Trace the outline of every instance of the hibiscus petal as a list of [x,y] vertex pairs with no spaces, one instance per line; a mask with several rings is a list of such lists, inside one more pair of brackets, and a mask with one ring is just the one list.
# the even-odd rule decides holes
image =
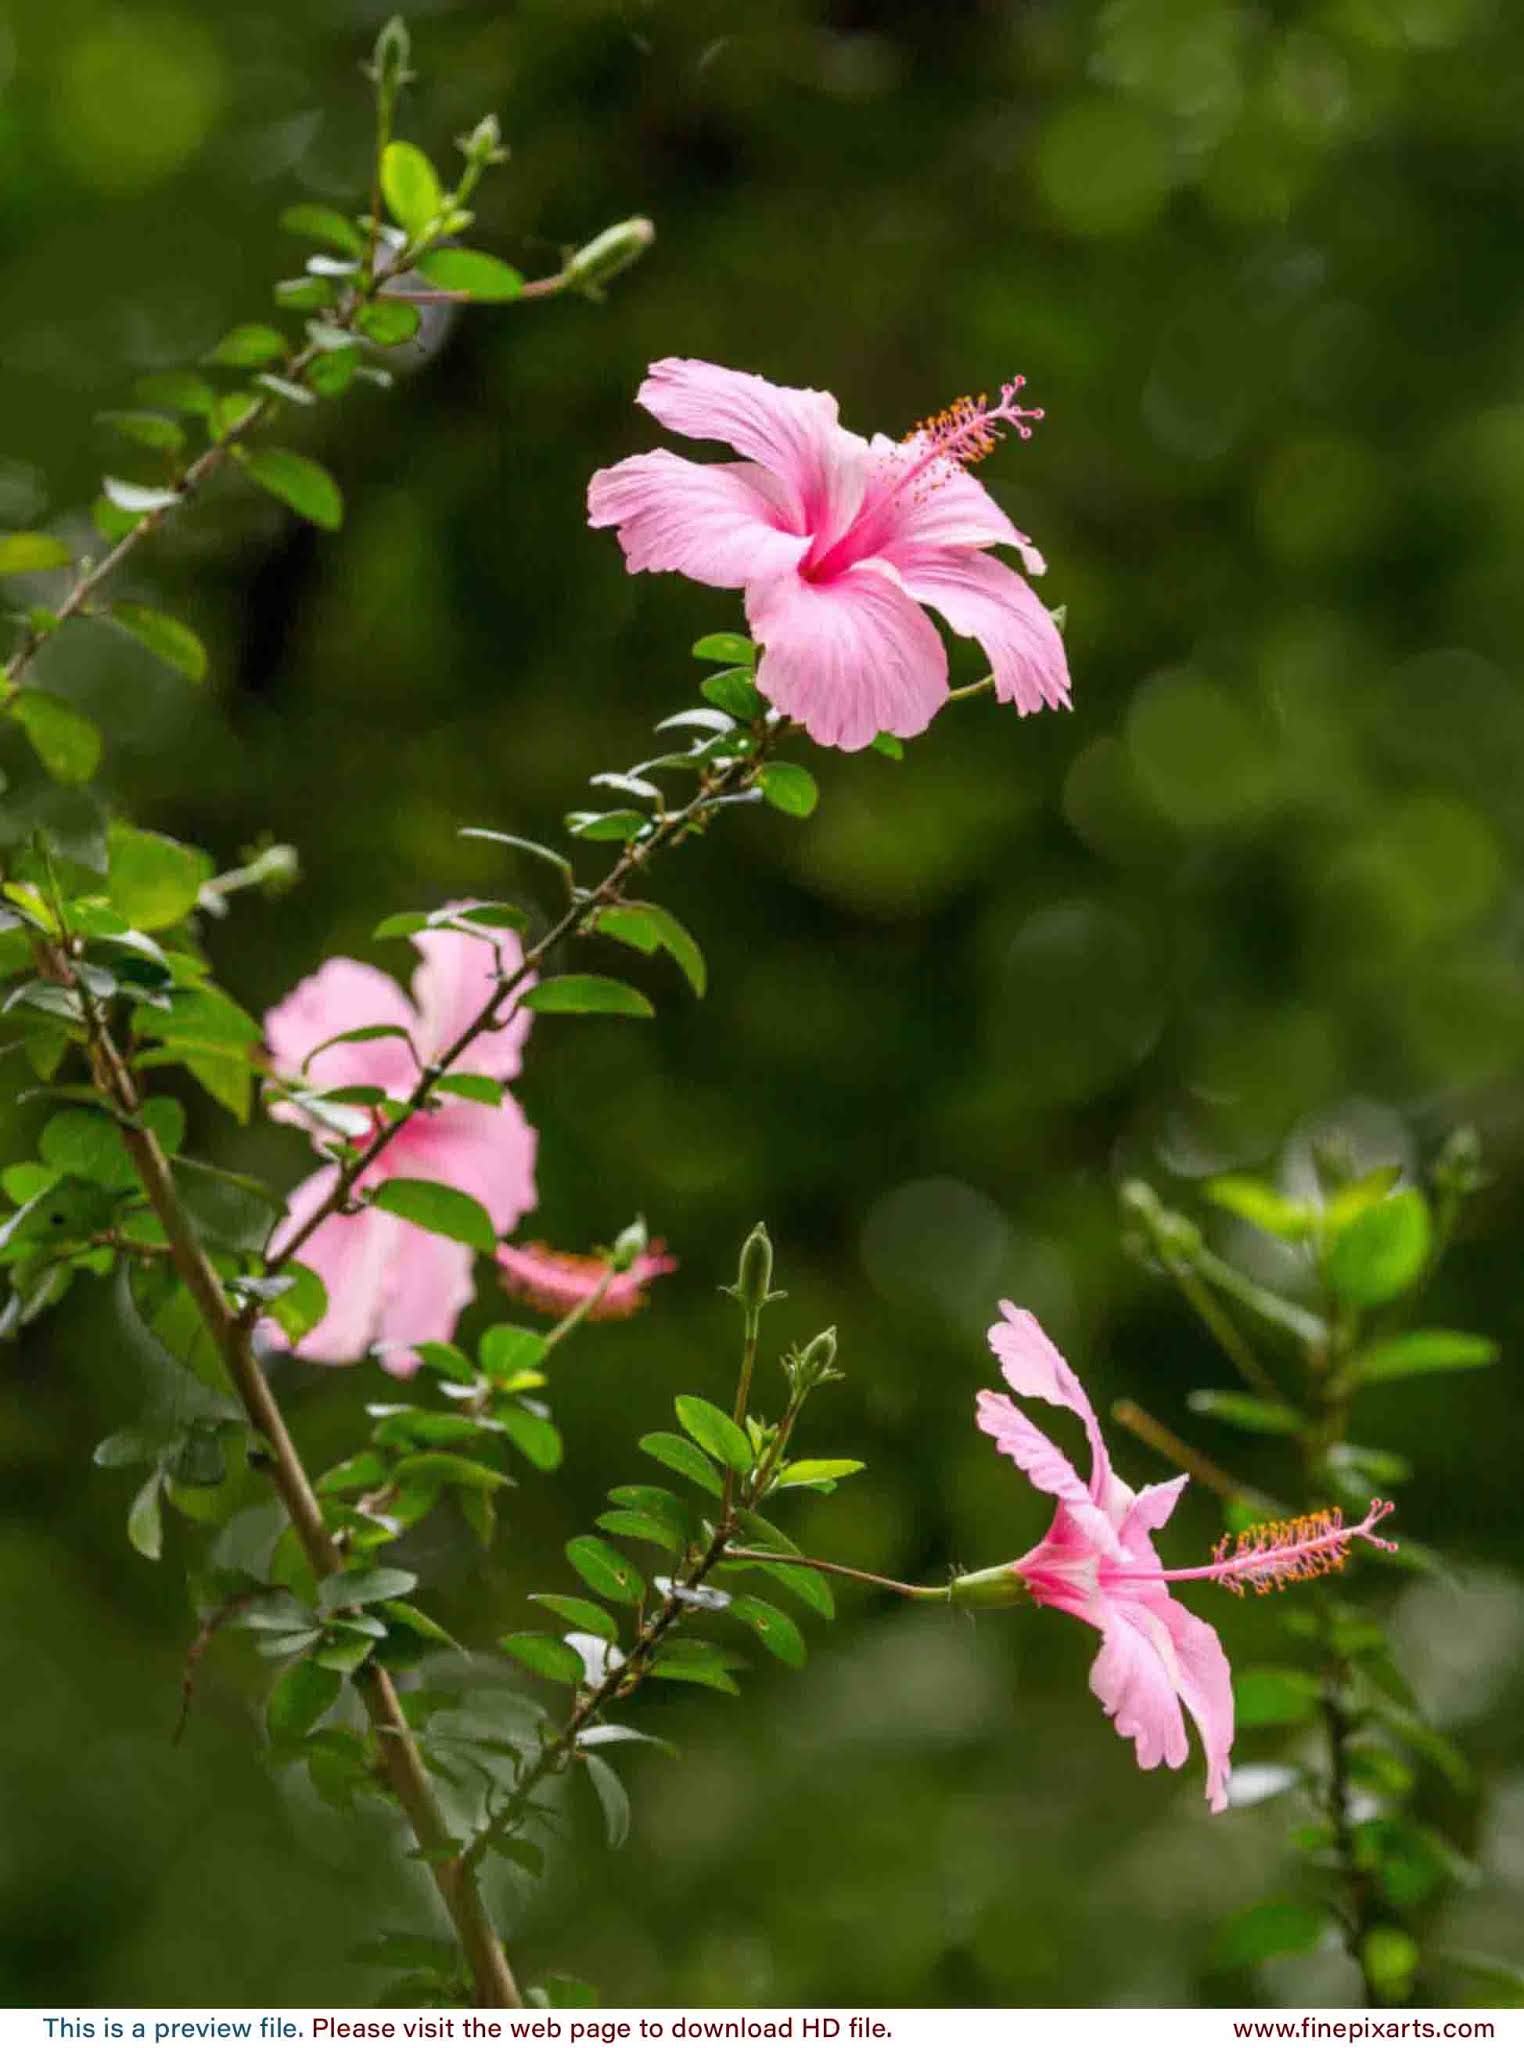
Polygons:
[[469,1247],[401,1222],[391,1256],[377,1334],[381,1365],[397,1378],[410,1378],[418,1368],[417,1354],[411,1347],[423,1342],[447,1342],[453,1337],[458,1318],[472,1300],[474,1259]]
[[1189,1481],[1187,1474],[1173,1480],[1148,1486],[1138,1492],[1124,1513],[1118,1533],[1123,1548],[1156,1562],[1149,1534],[1167,1523]]
[[[323,1319],[292,1348],[298,1357],[330,1364],[350,1364],[365,1354],[379,1327],[399,1232],[408,1227],[384,1212],[366,1208],[354,1214],[337,1213],[326,1218],[300,1248],[299,1262],[316,1273],[327,1291],[328,1307]],[[326,1166],[294,1189],[285,1218],[271,1243],[275,1254],[321,1205],[333,1188],[338,1169]]]
[[446,1182],[474,1197],[486,1209],[497,1232],[509,1232],[536,1203],[534,1172],[538,1137],[511,1096],[496,1107],[459,1102],[415,1122],[408,1133],[407,1174]]
[[1063,642],[1044,606],[1017,572],[986,554],[947,547],[895,547],[891,556],[911,596],[939,610],[957,634],[980,640],[994,672],[996,696],[1002,701],[1014,702],[1023,715],[1048,707],[1069,708],[1070,679]]
[[810,547],[809,535],[790,530],[789,520],[800,516],[795,496],[755,463],[696,464],[665,450],[636,456],[593,474],[588,491],[588,518],[593,527],[616,526],[629,572],[674,571],[712,587],[738,588],[755,579],[793,567]]
[[653,363],[636,399],[668,429],[692,438],[722,440],[781,479],[790,491],[791,525],[798,531],[833,535],[852,518],[860,502],[868,471],[868,444],[840,427],[836,399],[826,392],[774,385],[762,377],[692,359],[669,358]]
[[1102,1621],[1102,1645],[1090,1672],[1090,1687],[1122,1736],[1134,1742],[1140,1768],[1153,1770],[1161,1761],[1178,1770],[1187,1760],[1189,1748],[1173,1675],[1174,1659],[1170,1637],[1161,1620],[1144,1607],[1110,1603]]
[[[301,1067],[313,1049],[340,1033],[371,1025],[395,1025],[412,1033],[417,1020],[401,989],[391,978],[374,967],[343,957],[331,959],[264,1015],[263,1029],[273,1066],[283,1078],[325,1088],[358,1085],[380,1086],[389,1093],[405,1093],[417,1078],[417,1064],[402,1039],[388,1038],[329,1047],[317,1055],[304,1077]],[[277,1103],[270,1112],[277,1120],[305,1122],[297,1110]]]
[[[510,930],[495,931],[489,939],[441,929],[415,933],[412,941],[423,958],[413,977],[412,990],[418,1013],[420,1052],[427,1060],[443,1056],[475,1020],[491,995],[497,971],[493,943],[509,973],[523,960],[518,937]],[[452,1064],[453,1070],[507,1081],[519,1072],[523,1044],[531,1024],[531,1013],[515,1007],[502,1029],[480,1035]]]
[[999,1449],[1016,1463],[1033,1485],[1080,1513],[1095,1512],[1088,1488],[1060,1449],[1005,1395],[982,1389],[977,1396],[977,1420],[979,1428],[994,1439]]
[[1171,1597],[1150,1604],[1169,1633],[1176,1655],[1176,1686],[1201,1735],[1207,1763],[1207,1795],[1213,1813],[1226,1809],[1229,1760],[1235,1733],[1234,1703],[1230,1664],[1215,1630]]
[[1091,1479],[1085,1498],[1104,1509],[1115,1529],[1134,1500],[1130,1489],[1115,1478],[1096,1414],[1082,1384],[1031,1313],[1006,1300],[1000,1304],[1003,1319],[989,1328],[986,1337],[1008,1383],[1019,1396],[1040,1399],[1076,1414],[1084,1424],[1092,1455]]
[[851,751],[867,746],[880,730],[906,738],[923,731],[947,696],[947,656],[935,629],[890,573],[866,563],[818,584],[792,574],[747,589],[747,613],[753,632],[766,648],[757,674],[758,687],[779,711],[801,722],[814,741]]

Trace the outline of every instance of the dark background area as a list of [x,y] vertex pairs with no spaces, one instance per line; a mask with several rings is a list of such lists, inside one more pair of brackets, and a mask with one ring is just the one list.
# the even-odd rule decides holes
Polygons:
[[[542,1135],[540,1235],[586,1244],[643,1210],[683,1261],[647,1318],[578,1341],[553,1391],[571,1449],[562,1482],[525,1479],[490,1560],[441,1520],[417,1544],[442,1614],[479,1644],[531,1621],[524,1594],[566,1577],[558,1554],[684,1387],[726,1398],[735,1316],[715,1290],[759,1214],[780,1248],[774,1347],[836,1321],[849,1382],[819,1400],[812,1449],[863,1451],[869,1473],[794,1517],[806,1546],[909,1576],[1014,1556],[1045,1524],[1045,1507],[971,1426],[987,1321],[1003,1292],[1040,1312],[1104,1405],[1125,1392],[1180,1427],[1190,1386],[1227,1382],[1182,1308],[1119,1252],[1115,1184],[1137,1170],[1173,1187],[1298,1148],[1330,1121],[1407,1165],[1471,1117],[1497,1170],[1428,1312],[1503,1340],[1497,1371],[1393,1386],[1366,1426],[1417,1460],[1402,1521],[1457,1563],[1457,1586],[1390,1581],[1407,1673],[1481,1767],[1482,1799],[1457,1817],[1482,1878],[1446,1908],[1447,1940],[1508,1952],[1524,1905],[1524,1641],[1517,1379],[1524,709],[1517,678],[1524,529],[1524,17],[1498,0],[1122,0],[440,5],[412,12],[418,71],[403,130],[433,150],[496,108],[515,155],[484,187],[475,239],[537,275],[610,219],[649,213],[660,239],[605,303],[488,308],[456,322],[388,397],[360,389],[310,430],[352,506],[335,539],[221,489],[133,572],[135,591],[181,608],[214,652],[203,693],[90,627],[50,649],[47,674],[106,726],[109,788],[134,817],[235,858],[264,831],[300,847],[302,885],[208,934],[221,977],[256,1011],[332,951],[409,965],[367,936],[383,912],[522,885],[461,823],[543,834],[695,688],[690,641],[741,622],[729,595],[623,573],[616,544],[583,523],[588,473],[660,438],[630,401],[648,359],[690,353],[837,392],[849,426],[888,431],[1021,370],[1048,420],[981,475],[1051,560],[1044,597],[1067,605],[1076,710],[1023,722],[984,699],[950,709],[903,762],[822,756],[816,818],[741,813],[674,862],[658,888],[708,947],[714,987],[699,1005],[658,965],[659,1022],[537,1025],[521,1094]],[[609,1857],[582,1807],[516,1940],[528,1976],[569,1969],[614,2001],[1002,2004],[1340,2002],[1352,1988],[1337,1956],[1223,1976],[1210,1963],[1221,1917],[1293,1882],[1284,1803],[1209,1821],[1199,1771],[1143,1777],[1085,1689],[1092,1638],[1053,1614],[966,1621],[848,1597],[803,1677],[757,1669],[740,1700],[659,1698],[643,1712],[684,1754],[637,1765],[633,1840]],[[252,1659],[219,1645],[186,1743],[169,1746],[186,1639],[181,1528],[157,1571],[124,1546],[124,1477],[88,1468],[90,1445],[131,1418],[136,1370],[103,1294],[82,1290],[2,1363],[0,1993],[15,2003],[363,2002],[376,1981],[347,1951],[379,1926],[423,1926],[431,1906],[378,1825],[354,1831],[262,1766]],[[82,518],[102,468],[128,465],[93,419],[145,371],[194,359],[302,261],[275,217],[291,201],[363,202],[369,107],[357,66],[383,10],[331,0],[243,7],[14,0],[0,31],[0,525]],[[302,1442],[337,1456],[380,1372],[284,1375]],[[266,1125],[235,1133],[199,1101],[193,1141],[284,1186],[307,1170],[300,1138]],[[1273,1611],[1205,1597],[1235,1660],[1281,1655]],[[1278,1452],[1195,1422],[1201,1446],[1273,1486]],[[1168,1541],[1186,1563],[1216,1534],[1211,1501],[1190,1499]],[[6,1157],[20,1156],[38,1113],[6,1098]],[[1117,1431],[1121,1467],[1140,1485],[1167,1470]]]

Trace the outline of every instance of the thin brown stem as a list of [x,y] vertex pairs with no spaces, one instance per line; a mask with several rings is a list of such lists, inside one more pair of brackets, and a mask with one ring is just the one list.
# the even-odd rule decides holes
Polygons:
[[949,1585],[929,1586],[905,1582],[851,1566],[798,1553],[779,1553],[727,1546],[722,1561],[752,1562],[805,1567],[826,1574],[847,1579],[916,1600],[950,1603],[951,1597]]
[[[343,1561],[283,1415],[254,1354],[249,1328],[233,1311],[175,1187],[167,1158],[153,1132],[142,1123],[137,1086],[97,1004],[64,949],[52,948],[48,961],[50,977],[73,989],[81,1007],[92,1070],[99,1093],[116,1114],[146,1196],[166,1235],[174,1264],[225,1367],[251,1428],[267,1450],[273,1480],[312,1570],[320,1579],[342,1568]],[[369,1664],[356,1675],[355,1684],[380,1741],[380,1771],[405,1814],[459,1938],[480,2006],[519,2007],[523,2001],[470,1866],[452,1851],[452,1836],[388,1672]]]

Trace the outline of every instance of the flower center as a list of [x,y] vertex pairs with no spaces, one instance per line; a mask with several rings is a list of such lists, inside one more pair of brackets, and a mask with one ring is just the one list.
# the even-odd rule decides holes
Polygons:
[[893,532],[897,511],[909,493],[914,503],[956,473],[982,461],[1011,430],[1024,440],[1031,438],[1032,423],[1043,419],[1043,409],[1024,407],[1017,401],[1026,379],[1018,377],[1002,385],[997,399],[962,397],[910,430],[870,482],[856,516],[837,538],[813,547],[799,570],[808,582],[827,581],[878,550]]

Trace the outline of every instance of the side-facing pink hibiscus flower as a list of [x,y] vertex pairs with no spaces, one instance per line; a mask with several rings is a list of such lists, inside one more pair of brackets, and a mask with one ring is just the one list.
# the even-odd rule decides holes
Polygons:
[[878,434],[869,441],[839,425],[837,401],[825,392],[776,386],[758,376],[694,360],[669,358],[652,365],[637,399],[664,427],[690,437],[725,441],[745,460],[701,465],[664,450],[638,455],[593,475],[587,498],[591,525],[616,527],[629,571],[675,571],[707,585],[743,589],[750,628],[765,650],[756,677],[763,695],[819,742],[853,751],[882,731],[906,738],[924,730],[948,693],[947,654],[922,605],[938,610],[956,633],[981,641],[992,667],[996,694],[1023,712],[1068,705],[1070,684],[1063,644],[1048,613],[1023,577],[988,551],[1000,545],[1018,550],[1030,574],[1042,571],[1041,557],[966,468],[992,449],[1005,426],[1025,437],[1037,413],[1018,404],[1019,381],[1004,387],[996,404],[963,400],[898,443]]
[[1229,1756],[1235,1734],[1231,1670],[1215,1630],[1173,1599],[1172,1583],[1210,1579],[1234,1592],[1263,1591],[1341,1568],[1356,1537],[1386,1549],[1396,1548],[1371,1532],[1392,1506],[1376,1500],[1361,1523],[1346,1529],[1337,1509],[1245,1532],[1230,1549],[1225,1538],[1210,1565],[1165,1571],[1151,1538],[1168,1520],[1188,1481],[1185,1476],[1135,1492],[1115,1475],[1093,1408],[1077,1377],[1031,1315],[1004,1301],[988,1340],[1014,1393],[1068,1409],[1082,1420],[1090,1445],[1089,1483],[1007,1395],[984,1390],[978,1397],[978,1423],[1039,1489],[1056,1497],[1059,1506],[1046,1537],[1016,1562],[960,1583],[974,1593],[983,1581],[998,1598],[998,1580],[1016,1580],[1034,1602],[1074,1616],[1100,1632],[1101,1645],[1090,1674],[1091,1688],[1122,1735],[1134,1742],[1139,1766],[1181,1768],[1189,1754],[1182,1705],[1198,1726],[1207,1759],[1207,1796],[1214,1813],[1226,1807]]
[[[412,1000],[383,972],[352,959],[333,958],[267,1013],[263,1026],[273,1068],[287,1082],[317,1089],[375,1085],[394,1098],[408,1094],[424,1065],[444,1054],[483,1007],[496,971],[490,942],[449,929],[419,932],[412,940],[423,958],[412,980]],[[403,1378],[416,1371],[415,1343],[448,1339],[472,1294],[472,1250],[383,1211],[364,1207],[326,1218],[300,1248],[299,1259],[319,1275],[328,1293],[328,1312],[295,1348],[300,1356],[331,1363],[348,1363],[377,1343],[386,1369]],[[536,1136],[515,1101],[505,1094],[499,1106],[456,1099],[413,1117],[359,1181],[359,1193],[396,1177],[445,1182],[476,1197],[500,1232],[510,1231],[534,1204]],[[531,1013],[515,1008],[501,1029],[480,1036],[450,1070],[506,1082],[517,1074]],[[326,1164],[295,1189],[272,1249],[278,1251],[330,1194],[338,1169]],[[394,1026],[406,1034],[316,1049],[338,1034],[372,1025]],[[331,1138],[332,1130],[296,1105],[282,1101],[271,1114]],[[492,939],[510,971],[520,957],[514,936],[499,931]]]

